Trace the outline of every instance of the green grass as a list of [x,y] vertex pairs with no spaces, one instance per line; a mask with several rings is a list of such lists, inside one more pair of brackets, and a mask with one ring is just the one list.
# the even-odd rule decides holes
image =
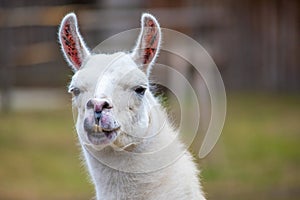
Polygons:
[[300,142],[300,95],[295,95],[285,96],[281,95],[243,94],[245,95],[228,95],[228,110],[226,123],[222,135],[213,152],[207,159],[202,162],[204,185],[208,194],[209,199],[300,199]]
[[[210,155],[200,162],[202,170],[202,177],[204,189],[207,194],[208,199],[291,199],[300,199],[300,95],[234,94],[228,96],[228,109],[226,123],[221,138]],[[79,158],[80,151],[77,145],[77,139],[73,127],[71,107],[64,110],[50,111],[32,111],[14,112],[7,115],[0,114],[0,199],[28,200],[43,199],[59,199],[63,200],[74,199],[91,199],[93,195],[93,188],[89,183],[84,169]]]
[[73,129],[73,124],[71,110],[65,110],[46,112],[19,112],[11,113],[7,115],[1,114],[0,119],[0,158],[1,162],[0,167],[0,199],[87,199],[91,197],[93,193],[91,185],[88,184],[86,176],[79,160],[79,156],[80,152],[77,147],[76,135]]

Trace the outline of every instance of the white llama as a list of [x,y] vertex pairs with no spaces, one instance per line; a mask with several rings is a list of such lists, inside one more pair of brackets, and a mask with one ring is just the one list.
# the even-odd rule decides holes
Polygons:
[[141,20],[141,32],[136,45],[132,53],[121,52],[112,54],[91,54],[80,35],[75,14],[71,13],[63,18],[59,31],[59,39],[62,51],[68,63],[75,72],[68,89],[73,96],[73,107],[77,110],[76,129],[88,170],[96,191],[96,196],[98,200],[184,200],[205,200],[199,181],[198,171],[190,154],[176,136],[177,132],[171,125],[164,110],[150,92],[148,77],[152,66],[159,52],[161,40],[161,30],[157,21],[151,14],[143,14]]

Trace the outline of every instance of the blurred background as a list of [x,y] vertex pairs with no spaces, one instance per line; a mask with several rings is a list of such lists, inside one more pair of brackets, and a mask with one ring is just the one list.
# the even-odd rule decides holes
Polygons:
[[[217,65],[225,84],[227,95],[227,117],[222,135],[216,146],[209,156],[202,160],[198,160],[202,169],[202,178],[204,189],[209,199],[300,199],[300,92],[300,0],[212,0],[208,1],[200,0],[14,0],[0,0],[0,136],[0,200],[51,199],[92,199],[93,189],[89,182],[80,159],[80,153],[73,125],[70,96],[65,92],[72,73],[63,60],[57,41],[58,26],[64,14],[74,11],[78,16],[81,33],[91,49],[105,39],[122,31],[139,27],[140,14],[148,11],[157,17],[162,27],[176,30],[186,34],[200,43],[209,53]],[[188,67],[181,72],[193,78],[194,71]],[[161,55],[158,61],[167,62],[168,58]],[[195,87],[202,82],[192,81]],[[169,78],[167,74],[161,73],[163,77]]]

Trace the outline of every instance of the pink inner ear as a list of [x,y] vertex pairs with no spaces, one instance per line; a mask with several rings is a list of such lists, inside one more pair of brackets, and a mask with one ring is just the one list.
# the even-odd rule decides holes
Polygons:
[[143,64],[146,64],[150,62],[154,56],[156,51],[156,49],[152,48],[146,48],[144,51],[144,57]]
[[74,35],[76,35],[75,31],[71,29],[71,26],[69,22],[66,22],[64,26],[61,34],[62,34],[61,36],[63,48],[68,57],[74,65],[78,68],[80,67],[82,63],[80,58],[79,51],[78,53],[76,42],[78,43],[78,39],[74,38]]
[[146,19],[144,25],[146,30],[145,31],[144,39],[145,49],[143,49],[144,53],[143,60],[143,64],[146,64],[151,62],[157,50],[159,40],[158,29],[155,25],[154,21],[151,19]]

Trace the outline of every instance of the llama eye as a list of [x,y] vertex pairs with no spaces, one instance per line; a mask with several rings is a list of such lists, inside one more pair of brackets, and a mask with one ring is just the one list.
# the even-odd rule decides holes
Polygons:
[[78,96],[80,93],[80,89],[76,87],[74,89],[73,87],[70,91],[74,96]]
[[142,96],[142,94],[143,96],[146,90],[146,88],[142,86],[140,86],[134,89],[134,90],[137,94]]

